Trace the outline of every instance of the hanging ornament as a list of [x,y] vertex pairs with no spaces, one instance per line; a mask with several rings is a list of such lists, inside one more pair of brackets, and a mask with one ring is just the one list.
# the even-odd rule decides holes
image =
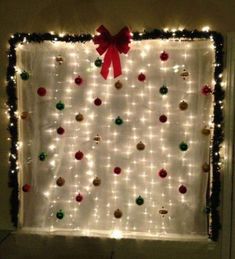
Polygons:
[[94,63],[96,67],[101,67],[102,65],[102,59],[101,59],[98,57],[95,61]]
[[183,100],[183,102],[182,100],[179,104],[179,109],[182,110],[186,110],[188,107],[188,103],[187,102]]
[[142,82],[145,81],[146,77],[145,74],[141,73],[138,75],[138,80]]
[[183,142],[182,141],[179,145],[180,150],[183,151],[187,151],[188,147],[187,143]]
[[118,219],[122,217],[122,211],[119,209],[118,209],[114,211],[114,217]]
[[83,196],[79,193],[76,197],[76,201],[78,202],[82,202],[83,198]]
[[93,185],[96,186],[100,186],[101,182],[101,179],[98,177],[96,177],[93,181]]
[[76,121],[79,121],[80,122],[84,120],[84,116],[80,113],[75,116]]
[[76,160],[82,160],[84,156],[83,152],[79,151],[75,153],[75,156]]
[[162,53],[161,51],[160,57],[161,61],[167,61],[169,57],[169,54],[167,52],[163,51]]
[[207,207],[204,207],[203,211],[205,214],[209,214],[211,210],[210,206],[205,206]]
[[114,85],[115,87],[115,88],[119,90],[120,89],[124,86],[123,85],[118,79],[117,83],[116,81]]
[[60,101],[56,104],[56,108],[59,110],[63,110],[65,107],[64,103],[61,101]]
[[61,177],[59,177],[56,181],[57,186],[61,186],[60,187],[64,185],[65,183],[65,179]]
[[168,210],[166,210],[163,206],[162,209],[159,210],[159,214],[161,214],[164,218],[164,214],[165,216],[168,212]]
[[187,191],[187,190],[186,186],[182,185],[179,187],[179,191],[181,194],[185,194]]
[[161,169],[158,173],[158,174],[161,178],[165,178],[167,175],[167,171],[165,169]]
[[59,210],[56,214],[56,217],[59,219],[63,219],[64,218],[64,214],[63,210]]
[[206,136],[210,135],[211,132],[209,128],[208,127],[204,127],[201,132],[202,134]]
[[123,124],[123,120],[119,115],[115,120],[115,124],[118,125],[119,125]]
[[39,87],[37,90],[37,94],[42,97],[46,95],[47,92],[45,88],[43,87]]
[[26,81],[27,80],[29,79],[29,73],[25,71],[24,71],[22,72],[21,72],[20,76],[22,80]]
[[97,145],[101,140],[101,137],[97,134],[93,139]]
[[121,169],[120,167],[115,167],[113,170],[114,173],[118,175],[120,174],[122,170]]
[[80,85],[83,83],[83,78],[82,80],[81,76],[77,76],[74,80],[75,84]]
[[202,166],[202,171],[205,172],[209,172],[210,170],[210,165],[209,164],[205,162]]
[[100,106],[102,104],[102,100],[101,99],[97,97],[94,101],[94,103],[96,106]]
[[45,152],[41,152],[39,155],[39,159],[40,161],[44,161],[46,159],[47,155]]
[[60,66],[62,64],[64,60],[63,59],[61,55],[59,55],[56,57],[56,61]]
[[136,147],[138,151],[139,150],[141,151],[145,149],[145,144],[144,143],[140,141],[141,142],[137,143]]
[[139,195],[136,199],[136,204],[140,206],[144,204],[144,199],[140,196]]
[[185,80],[188,78],[189,74],[189,72],[185,69],[182,70],[184,71],[180,73],[180,75],[184,81]]
[[64,128],[60,127],[58,129],[57,127],[57,132],[59,135],[63,135],[65,131]]
[[204,85],[201,89],[201,93],[206,96],[210,95],[212,92],[211,86],[210,88],[208,85]]
[[25,118],[26,120],[29,114],[27,111],[23,111],[25,112],[22,112],[20,118],[24,120]]
[[168,89],[167,86],[164,85],[160,87],[159,91],[161,95],[166,95],[168,93]]
[[29,184],[24,184],[22,188],[23,192],[29,192],[31,188],[31,185]]
[[162,114],[159,118],[159,120],[161,123],[165,123],[167,120],[167,116],[163,114],[163,116]]

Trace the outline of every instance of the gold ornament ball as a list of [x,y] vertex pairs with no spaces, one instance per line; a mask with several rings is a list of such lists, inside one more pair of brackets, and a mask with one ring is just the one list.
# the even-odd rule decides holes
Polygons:
[[93,139],[96,143],[97,144],[101,141],[101,137],[97,134]]
[[56,57],[56,61],[61,65],[63,63],[63,59],[61,55],[60,55]]
[[85,120],[84,119],[84,116],[80,113],[76,115],[75,119],[80,122],[81,121]]
[[22,112],[20,117],[22,118],[20,119],[26,119],[28,117],[28,113],[29,112],[25,111],[23,112]]
[[62,186],[65,184],[65,179],[61,177],[60,177],[56,180],[56,184],[61,187]]
[[136,146],[137,150],[141,150],[140,151],[145,149],[145,144],[140,141]]
[[184,101],[181,101],[179,104],[180,111],[181,110],[186,110],[188,107],[188,103]]
[[202,132],[202,134],[207,136],[210,135],[210,129],[206,128],[203,128],[201,132]]
[[101,179],[98,177],[96,177],[93,181],[93,185],[96,186],[100,186],[101,182]]
[[114,217],[118,219],[122,217],[122,211],[119,209],[118,209],[114,211]]
[[120,89],[123,87],[122,83],[118,80],[115,84],[115,88],[119,90]]
[[210,170],[210,165],[209,164],[205,162],[202,166],[203,173],[204,172],[209,172]]

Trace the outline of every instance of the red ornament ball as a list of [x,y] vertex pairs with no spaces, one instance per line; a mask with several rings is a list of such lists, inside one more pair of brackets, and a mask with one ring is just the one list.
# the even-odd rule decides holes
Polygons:
[[145,81],[146,77],[145,74],[141,73],[138,75],[138,80],[142,82]]
[[161,178],[165,178],[167,175],[167,171],[165,169],[161,169],[158,173],[158,174]]
[[94,103],[96,106],[100,106],[102,104],[102,100],[101,99],[97,97],[94,101]]
[[207,96],[212,93],[212,89],[207,85],[204,85],[201,90],[201,93],[206,96]]
[[29,184],[24,184],[22,188],[23,191],[25,192],[29,192],[31,188],[31,185]]
[[47,92],[45,88],[44,87],[40,87],[37,89],[37,93],[39,96],[43,96],[42,97],[46,95]]
[[75,156],[76,160],[82,160],[84,155],[83,152],[79,151],[77,152],[76,152]]
[[185,194],[187,191],[187,190],[186,186],[182,185],[179,187],[179,191],[181,194]]
[[81,85],[83,82],[83,78],[82,80],[81,76],[77,76],[74,81],[76,83],[74,84]]
[[81,202],[83,200],[83,196],[79,193],[76,197],[76,201],[79,202]]
[[65,131],[64,128],[60,127],[58,129],[57,127],[57,132],[59,135],[63,135]]
[[167,120],[167,116],[163,114],[163,115],[160,116],[159,119],[160,122],[165,123]]
[[167,61],[169,57],[169,54],[167,52],[163,51],[160,55],[161,62],[162,61]]
[[120,174],[121,172],[121,168],[119,167],[115,167],[113,171],[115,174]]

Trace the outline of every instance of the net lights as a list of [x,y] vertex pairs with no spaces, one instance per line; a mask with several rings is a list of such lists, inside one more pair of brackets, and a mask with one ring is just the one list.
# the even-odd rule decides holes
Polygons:
[[[61,69],[71,58],[71,75],[76,79],[68,81],[63,95],[59,94],[62,88],[59,83],[63,78],[58,78],[55,92],[56,98],[51,116],[55,122],[55,131],[46,128],[45,133],[50,130],[50,137],[45,152],[41,150],[40,159],[42,163],[51,165],[50,174],[58,179],[60,172],[53,172],[60,163],[61,155],[59,151],[60,145],[67,145],[66,160],[71,164],[69,175],[65,171],[60,191],[71,181],[71,188],[66,191],[68,195],[63,196],[57,190],[58,186],[48,185],[49,190],[42,189],[42,195],[49,201],[48,218],[48,228],[54,229],[62,227],[60,222],[64,222],[63,228],[81,229],[75,219],[84,222],[84,229],[81,234],[88,228],[89,233],[98,231],[100,224],[104,226],[104,235],[108,235],[113,228],[110,236],[114,238],[122,238],[133,232],[132,236],[137,237],[145,236],[147,232],[151,236],[167,235],[172,232],[176,234],[174,218],[177,214],[177,206],[178,200],[187,205],[189,201],[194,202],[191,189],[197,178],[195,161],[189,154],[197,143],[197,138],[192,134],[197,116],[190,112],[189,121],[180,121],[182,128],[181,138],[175,146],[179,149],[172,151],[172,143],[169,138],[172,133],[172,120],[178,108],[170,97],[174,90],[173,83],[167,84],[167,75],[172,72],[177,75],[184,66],[190,67],[193,49],[189,48],[180,55],[184,60],[182,68],[180,64],[168,66],[164,63],[177,58],[163,50],[160,57],[157,87],[148,74],[149,69],[153,69],[155,60],[151,59],[150,52],[159,47],[153,39],[162,39],[165,50],[169,46],[174,47],[170,42],[183,39],[200,40],[213,39],[215,51],[214,83],[213,96],[214,103],[213,112],[212,146],[210,154],[212,173],[210,181],[212,185],[209,201],[210,211],[210,227],[209,235],[212,240],[217,240],[220,223],[218,211],[221,162],[222,152],[220,147],[223,140],[223,104],[224,92],[221,86],[223,65],[222,60],[223,39],[221,35],[208,29],[201,32],[182,30],[155,30],[143,33],[133,32],[132,37],[133,50],[136,43],[146,40],[149,44],[138,53],[140,60],[148,60],[146,69],[142,64],[139,70],[135,63],[135,56],[129,52],[123,73],[125,79],[132,77],[138,80],[135,83],[120,79],[118,84],[109,79],[109,85],[103,83],[106,95],[97,95],[98,87],[103,87],[97,75],[97,68],[85,72],[86,76],[78,74],[83,64],[75,61],[78,52],[73,48],[68,47],[68,56],[64,60],[61,54],[59,61],[52,58],[51,62],[59,62],[58,66],[49,66],[52,71],[60,77]],[[88,43],[92,38],[90,34],[76,35],[57,34],[52,33],[38,34],[19,33],[11,36],[9,41],[10,47],[8,55],[9,61],[7,80],[9,128],[12,144],[9,158],[10,166],[9,174],[12,190],[12,221],[17,227],[19,206],[18,195],[18,159],[22,163],[22,157],[18,158],[18,120],[23,103],[19,102],[19,114],[17,114],[17,91],[23,91],[16,88],[16,76],[25,69],[16,62],[16,48],[25,44],[40,42],[52,42],[53,46],[64,43]],[[197,80],[192,74],[185,70],[182,75],[182,83],[188,90],[179,94],[181,103],[179,113],[192,109],[189,104],[193,102],[192,96]],[[73,98],[75,87],[87,89],[90,84],[95,92],[89,91],[86,96],[93,107],[82,102],[77,113],[66,113],[67,109],[74,108]],[[124,92],[125,103],[122,114],[105,113],[105,108],[112,107],[112,101],[121,97],[113,91]],[[118,161],[117,156],[124,151],[128,157],[130,168],[125,161],[120,174],[111,174],[114,167],[114,160]],[[183,165],[183,170],[187,175],[181,176],[178,181],[172,173],[172,165],[176,160]],[[79,216],[88,199],[94,206],[90,210],[92,217],[87,221]],[[93,152],[107,144],[111,157],[107,165],[104,161],[108,158]],[[94,47],[87,47],[79,50],[79,59],[88,57],[90,63]],[[99,191],[103,184],[112,189],[110,194],[104,193],[99,198],[99,193],[95,194],[92,185]],[[71,135],[73,124],[82,137],[82,132],[87,136],[84,142],[79,142],[79,136]],[[168,210],[158,206],[154,192],[158,186],[161,204],[168,204]],[[97,128],[97,119],[101,119],[101,124],[106,134],[94,133],[91,127]],[[44,98],[52,94],[44,88],[39,88],[37,93],[40,98]],[[141,137],[143,125],[151,124],[154,115],[156,125],[151,125],[148,131]],[[33,75],[27,72],[21,77],[22,82],[30,81]],[[127,137],[124,141],[127,147],[125,152],[120,145],[122,135]],[[133,122],[133,134],[124,133]],[[155,222],[159,210],[165,217]],[[178,198],[174,200],[174,191],[179,188]],[[158,161],[154,160],[156,150],[160,154]],[[102,220],[104,213],[108,218],[106,225]],[[83,177],[77,171],[90,172]],[[126,191],[130,186],[132,190],[129,198]],[[159,183],[159,178],[166,183],[166,188]],[[187,233],[183,226],[177,233]],[[142,167],[147,171],[142,174],[138,169]],[[102,136],[99,141],[95,140],[97,134]],[[59,124],[63,117],[67,117],[63,124]],[[103,172],[98,165],[103,163],[104,167]],[[28,195],[34,186],[27,188]],[[155,149],[159,138],[161,145]],[[141,112],[140,116],[136,118],[136,111]],[[110,204],[104,211],[103,204]],[[79,150],[79,143],[85,148]],[[139,196],[139,204],[134,205]],[[96,145],[90,149],[91,142]],[[145,103],[140,110],[142,100]],[[203,103],[210,108],[210,103]],[[161,170],[159,164],[165,165]],[[59,219],[53,223],[55,216]],[[186,188],[185,181],[190,183]],[[94,55],[92,62],[98,57]],[[156,100],[161,103],[157,107]],[[118,177],[115,181],[110,177]],[[67,138],[66,142],[60,138]],[[65,207],[65,203],[72,204]],[[180,114],[179,119],[184,119]],[[127,200],[129,205],[124,205]],[[16,65],[20,69],[16,71]],[[92,81],[88,82],[89,76]],[[109,197],[111,202],[107,203]],[[141,217],[143,211],[145,216]]]

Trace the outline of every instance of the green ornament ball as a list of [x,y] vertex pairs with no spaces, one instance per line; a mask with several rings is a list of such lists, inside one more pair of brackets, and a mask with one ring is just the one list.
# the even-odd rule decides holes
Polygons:
[[179,146],[180,150],[183,151],[187,151],[188,147],[187,143],[183,142],[181,142]]
[[40,161],[44,161],[46,159],[47,155],[45,152],[41,152],[39,155],[39,159]]
[[120,125],[123,124],[123,119],[122,118],[118,116],[115,120],[116,125]]
[[64,217],[64,212],[61,210],[60,210],[56,213],[56,217],[59,219],[63,219]]
[[165,95],[168,93],[168,89],[164,84],[162,87],[161,86],[159,90],[160,94]]
[[136,204],[140,206],[144,204],[144,199],[140,196],[139,195],[136,199]]
[[56,104],[56,108],[59,110],[63,110],[65,107],[64,103],[60,101]]
[[25,71],[23,71],[20,75],[21,79],[24,80],[28,80],[29,78],[29,73]]
[[96,68],[97,67],[101,67],[102,65],[102,60],[99,58],[97,58],[94,63],[95,63]]

